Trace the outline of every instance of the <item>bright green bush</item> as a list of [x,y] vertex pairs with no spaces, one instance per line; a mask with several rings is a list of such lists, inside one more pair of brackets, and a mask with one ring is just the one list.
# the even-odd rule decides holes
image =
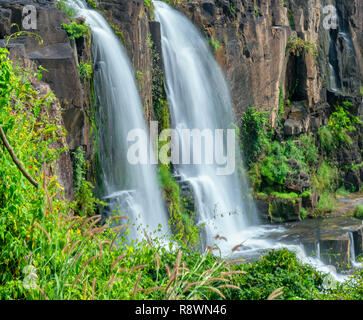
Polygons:
[[92,79],[93,72],[93,68],[92,68],[91,64],[87,63],[80,63],[78,67],[78,71],[79,71],[81,77],[87,79]]
[[70,25],[66,24],[62,24],[62,28],[68,33],[69,39],[74,40],[83,37],[87,37],[89,34],[89,28],[84,23],[80,23],[80,24],[73,21]]

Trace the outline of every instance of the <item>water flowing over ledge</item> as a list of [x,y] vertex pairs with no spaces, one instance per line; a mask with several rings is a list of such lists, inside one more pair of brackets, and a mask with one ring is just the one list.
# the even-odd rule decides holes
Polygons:
[[109,215],[118,209],[130,218],[130,239],[138,239],[143,237],[143,227],[151,234],[160,229],[160,234],[168,234],[168,218],[157,182],[156,168],[150,165],[131,165],[127,159],[127,152],[128,148],[127,137],[129,131],[136,128],[143,129],[146,133],[146,126],[142,111],[142,106],[136,84],[132,67],[127,54],[107,22],[101,14],[88,8],[84,1],[76,0],[68,0],[68,5],[74,9],[77,15],[86,19],[86,24],[90,27],[92,34],[92,53],[95,67],[94,82],[94,87],[98,112],[97,117],[99,130],[98,145],[98,151],[102,170],[103,190],[104,200],[109,203]]

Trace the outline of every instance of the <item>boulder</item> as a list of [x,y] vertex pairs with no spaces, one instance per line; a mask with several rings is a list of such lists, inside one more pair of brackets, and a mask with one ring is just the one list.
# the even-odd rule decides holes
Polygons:
[[293,119],[287,119],[284,124],[284,134],[287,136],[293,136],[301,134],[303,131],[303,126],[302,121],[298,121]]
[[271,197],[269,201],[269,215],[271,223],[278,223],[302,220],[300,214],[302,207],[302,202],[301,198],[291,199],[282,199],[274,197]]

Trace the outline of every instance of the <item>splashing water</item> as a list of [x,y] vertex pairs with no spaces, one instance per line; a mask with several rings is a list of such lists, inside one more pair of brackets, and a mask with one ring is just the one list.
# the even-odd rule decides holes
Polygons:
[[[161,24],[162,50],[166,82],[166,88],[171,114],[172,126],[177,130],[186,128],[193,129],[227,129],[233,121],[232,110],[232,105],[227,84],[221,71],[207,45],[206,41],[189,19],[163,2],[153,0],[155,19]],[[240,247],[235,252],[235,256],[255,256],[267,250],[287,248],[295,252],[301,262],[310,264],[322,272],[330,273],[338,282],[347,278],[337,274],[333,267],[324,265],[319,258],[307,256],[302,245],[291,245],[271,240],[271,235],[283,233],[285,229],[281,227],[258,225],[257,212],[250,190],[248,180],[243,172],[238,178],[237,173],[227,176],[216,176],[216,166],[210,165],[178,165],[174,165],[178,174],[192,186],[196,202],[198,225],[204,224],[204,245],[212,246],[216,243],[224,256],[229,255],[234,247]],[[223,153],[223,147],[215,152]]]

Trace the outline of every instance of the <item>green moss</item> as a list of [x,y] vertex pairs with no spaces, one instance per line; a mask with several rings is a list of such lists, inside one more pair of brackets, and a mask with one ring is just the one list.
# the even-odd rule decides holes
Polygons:
[[291,192],[292,193],[286,193],[272,192],[271,195],[277,198],[282,199],[294,199],[299,198],[299,195],[295,193]]
[[302,208],[300,212],[300,216],[302,220],[306,220],[304,219],[306,218],[308,213],[306,209]]
[[84,24],[84,22],[80,23],[77,23],[73,21],[70,25],[62,23],[62,28],[66,31],[69,37],[69,39],[74,40],[83,37],[88,37],[90,34],[89,27]]
[[216,53],[221,47],[221,46],[220,42],[216,39],[215,39],[212,37],[210,37],[209,42],[211,46],[213,49],[214,53]]
[[312,195],[312,191],[311,190],[308,190],[304,191],[301,195],[301,197],[305,198],[313,196]]
[[126,42],[122,31],[116,26],[112,24],[110,25],[112,29],[113,29],[115,33],[119,38],[121,42],[124,45],[122,46],[126,46]]

